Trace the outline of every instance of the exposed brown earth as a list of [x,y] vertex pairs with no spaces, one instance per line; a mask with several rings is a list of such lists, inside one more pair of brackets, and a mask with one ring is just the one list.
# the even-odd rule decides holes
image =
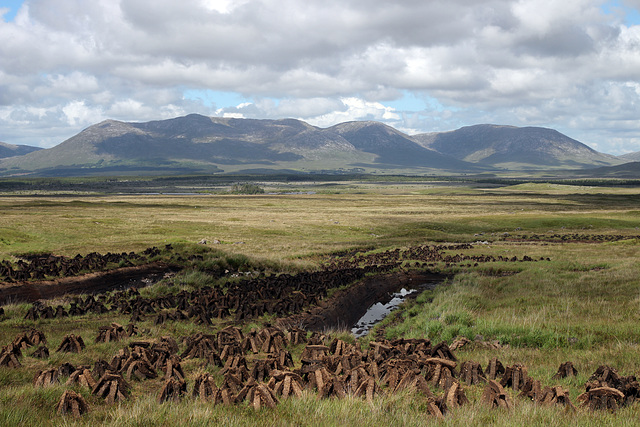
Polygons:
[[25,281],[11,284],[0,282],[0,304],[5,304],[19,302],[33,302],[43,299],[50,299],[69,294],[96,294],[118,289],[124,289],[134,286],[138,287],[146,286],[145,280],[155,281],[163,277],[165,273],[173,271],[172,267],[162,262],[156,262],[139,266],[118,268],[111,271],[91,273],[80,276],[66,277],[58,279],[45,281]]
[[625,240],[636,240],[640,239],[640,235],[618,235],[590,234],[581,234],[575,233],[557,234],[533,234],[529,235],[525,234],[521,235],[513,235],[505,236],[502,240],[513,242],[539,242],[562,243],[591,243],[614,242]]

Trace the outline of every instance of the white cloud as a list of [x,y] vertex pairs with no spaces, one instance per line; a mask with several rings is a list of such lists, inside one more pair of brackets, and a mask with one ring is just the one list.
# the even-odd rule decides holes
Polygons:
[[265,98],[250,102],[239,104],[238,106],[220,109],[215,113],[224,117],[258,117],[275,119],[284,118],[294,118],[306,121],[310,124],[321,127],[329,127],[337,123],[356,120],[372,120],[397,123],[401,123],[401,115],[392,108],[377,102],[370,102],[360,98],[350,97],[337,99],[329,98],[297,99],[285,99],[277,101],[272,99]]
[[236,118],[238,119],[245,118],[243,114],[242,113],[224,112],[223,114],[222,112],[222,117],[227,118]]
[[62,96],[67,96],[92,94],[101,90],[97,77],[88,74],[74,71],[68,74],[59,74],[46,76],[46,87],[50,89],[51,95]]
[[249,2],[246,0],[201,0],[201,3],[206,9],[218,12],[222,14],[229,14],[235,9]]
[[380,103],[374,102],[370,102],[352,97],[340,99],[346,108],[341,111],[333,111],[314,117],[308,119],[310,123],[322,127],[327,127],[342,122],[357,120],[400,121],[400,117],[393,108],[387,107]]
[[103,118],[101,111],[99,109],[88,107],[84,101],[74,101],[61,108],[66,117],[69,125],[74,126],[86,126],[101,121]]
[[[600,149],[620,152],[637,145],[632,129],[640,129],[637,86],[640,82],[640,25],[624,25],[624,14],[606,13],[600,0],[470,0],[389,2],[380,0],[278,0],[153,0],[32,0],[25,4],[12,22],[0,24],[0,140],[49,145],[67,138],[96,119],[111,118],[134,121],[157,119],[193,112],[263,118],[298,117],[323,126],[346,120],[375,119],[412,131],[447,130],[480,122],[554,127],[586,138]],[[252,103],[233,108],[183,96],[185,89],[238,93]],[[385,106],[408,91],[418,97],[435,99],[441,106],[417,111]],[[623,0],[622,5],[640,10],[638,0]]]

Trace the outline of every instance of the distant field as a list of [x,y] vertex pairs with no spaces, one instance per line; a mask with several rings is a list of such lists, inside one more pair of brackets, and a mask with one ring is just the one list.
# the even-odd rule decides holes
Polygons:
[[220,241],[223,249],[260,257],[275,257],[282,261],[353,247],[380,247],[415,244],[432,241],[478,241],[476,234],[484,233],[482,240],[494,240],[491,235],[508,232],[537,233],[594,230],[603,233],[633,232],[640,224],[639,189],[565,186],[552,188],[544,184],[486,189],[426,184],[389,183],[382,185],[355,183],[266,187],[267,191],[314,191],[315,194],[242,195],[214,194],[210,195],[42,196],[0,196],[0,258],[20,253],[39,251],[72,256],[77,253],[130,251],[173,242],[197,242],[203,239]]
[[[603,363],[617,368],[621,375],[640,375],[640,214],[640,188],[544,184],[472,185],[441,182],[386,182],[354,181],[282,183],[263,182],[266,192],[304,192],[309,194],[230,195],[224,191],[200,195],[4,195],[0,197],[0,259],[11,259],[18,254],[40,252],[71,256],[78,254],[139,251],[151,246],[194,244],[206,238],[208,245],[231,255],[239,254],[276,272],[318,268],[329,254],[353,250],[362,253],[444,243],[473,243],[463,254],[543,259],[535,262],[435,264],[434,269],[456,275],[450,282],[418,297],[381,325],[379,335],[388,338],[429,338],[434,343],[459,337],[499,342],[504,348],[488,349],[470,346],[455,353],[460,361],[476,360],[484,367],[493,356],[506,364],[523,363],[531,375],[547,385],[559,384],[569,389],[573,403],[592,373]],[[134,397],[122,404],[110,407],[90,396],[91,411],[81,419],[83,424],[140,425],[225,423],[229,425],[302,425],[424,424],[427,401],[406,393],[379,397],[371,405],[358,398],[321,400],[312,395],[284,401],[275,409],[256,412],[246,406],[213,406],[187,399],[182,402],[158,405],[156,390],[136,381]],[[464,387],[471,404],[450,411],[444,425],[552,425],[632,425],[640,415],[639,402],[613,413],[538,406],[509,390],[516,407],[509,412],[487,409],[479,402],[483,386]],[[47,361],[26,358],[23,369],[0,368],[0,424],[59,425],[62,421],[53,408],[64,388],[36,389],[31,384],[35,370],[57,366],[67,358],[58,352]],[[126,325],[129,316],[87,315],[75,320],[22,320],[30,305],[18,304],[6,307],[8,318],[0,322],[0,345],[6,345],[20,332],[31,326],[44,330],[54,349],[70,328],[91,343],[85,354],[71,356],[73,363],[82,364],[99,357],[109,360],[121,344],[92,344],[98,327],[116,321]],[[152,339],[168,334],[178,336],[214,330],[205,326],[178,322],[155,327],[151,317],[138,325]],[[153,294],[217,283],[193,271],[144,291]],[[561,363],[571,360],[580,372],[575,379],[550,380]],[[191,384],[200,368],[194,359],[187,363]],[[255,319],[243,326],[247,330],[274,319]],[[293,358],[298,361],[302,348],[295,349]],[[362,339],[363,348],[374,338]]]

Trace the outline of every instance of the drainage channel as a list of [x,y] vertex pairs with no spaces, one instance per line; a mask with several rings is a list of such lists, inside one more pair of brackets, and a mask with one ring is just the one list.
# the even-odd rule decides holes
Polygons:
[[[321,304],[307,311],[281,319],[277,322],[284,327],[294,326],[313,331],[340,330],[356,328],[354,333],[359,336],[363,336],[385,316],[402,302],[409,298],[414,298],[425,290],[431,289],[446,282],[452,276],[436,272],[428,271],[412,271],[396,272],[370,276],[345,289],[339,291]],[[376,306],[371,312],[383,312],[383,315],[370,316],[376,319],[370,319],[367,315],[368,307]],[[380,311],[376,304],[386,305],[395,298],[399,298],[391,306]]]
[[364,314],[355,324],[350,331],[358,338],[366,336],[370,331],[374,327],[407,300],[415,298],[425,290],[432,289],[441,282],[425,282],[414,288],[408,289],[404,287],[399,290],[388,295],[388,297],[371,305]]
[[97,294],[114,290],[122,290],[132,287],[145,287],[175,273],[179,269],[167,265],[161,262],[156,262],[150,264],[134,267],[125,267],[107,271],[92,273],[80,276],[71,276],[48,281],[23,282],[16,284],[0,284],[0,305],[4,304],[20,302],[32,303],[41,299],[49,299],[71,294]]

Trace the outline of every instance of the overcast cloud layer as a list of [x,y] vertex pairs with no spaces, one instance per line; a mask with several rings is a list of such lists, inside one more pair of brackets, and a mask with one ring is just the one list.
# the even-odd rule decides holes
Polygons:
[[378,119],[408,133],[452,130],[462,126],[483,123],[552,127],[603,152],[618,154],[640,150],[640,26],[635,20],[640,0],[608,2],[589,0],[450,0],[446,1],[316,0],[26,0],[13,19],[0,19],[0,141],[49,147],[59,143],[88,126],[108,118],[129,121],[158,120],[195,112],[208,115],[262,118],[294,117],[322,127],[349,120]]

